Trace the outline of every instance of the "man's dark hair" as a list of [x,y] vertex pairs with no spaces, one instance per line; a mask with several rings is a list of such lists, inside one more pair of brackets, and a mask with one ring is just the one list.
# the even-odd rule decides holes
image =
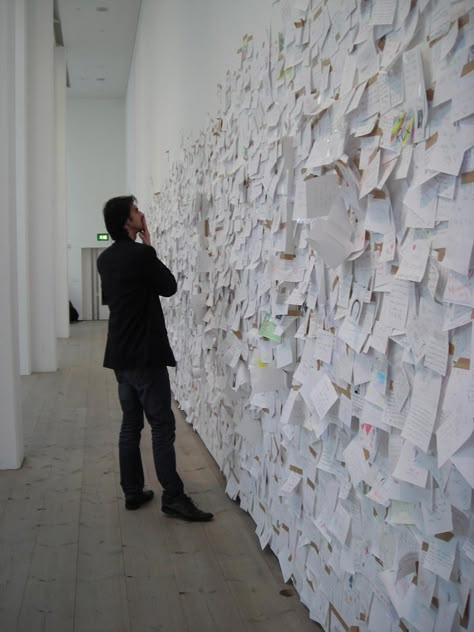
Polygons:
[[124,225],[129,217],[132,205],[136,203],[136,198],[132,195],[127,196],[120,196],[112,198],[105,203],[103,210],[103,214],[106,227],[111,237],[115,241],[128,236],[127,232],[124,227]]

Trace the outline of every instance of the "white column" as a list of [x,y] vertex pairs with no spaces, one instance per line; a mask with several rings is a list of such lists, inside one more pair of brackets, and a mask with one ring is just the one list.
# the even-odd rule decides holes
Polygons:
[[2,150],[0,154],[0,191],[2,191],[0,243],[0,403],[0,469],[11,469],[20,467],[23,459],[23,437],[19,388],[17,309],[16,223],[15,212],[16,201],[15,182],[15,50],[15,0],[0,0],[0,137],[2,141]]
[[67,257],[67,227],[66,204],[66,159],[65,136],[66,86],[66,63],[64,47],[56,47],[54,56],[55,70],[56,154],[56,215],[55,228],[56,258],[55,262],[56,282],[56,335],[60,338],[69,338],[69,309]]
[[16,206],[17,240],[18,292],[19,367],[21,376],[31,374],[30,290],[29,253],[29,239],[27,205],[28,190],[27,151],[27,120],[26,111],[27,95],[26,72],[26,23],[25,0],[15,0],[15,96],[16,132]]
[[28,215],[31,293],[31,354],[33,371],[55,371],[57,367],[56,314],[55,232],[56,212],[56,162],[55,89],[53,13],[53,0],[27,0],[28,70],[27,78],[28,84],[28,166],[29,178]]

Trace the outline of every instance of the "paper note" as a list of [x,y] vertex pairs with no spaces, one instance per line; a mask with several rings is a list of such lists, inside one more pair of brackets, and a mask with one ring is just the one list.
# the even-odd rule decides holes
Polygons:
[[395,17],[395,12],[397,7],[396,3],[391,0],[376,0],[372,7],[371,18],[370,20],[372,25],[392,25]]
[[405,93],[407,101],[411,104],[414,119],[413,128],[413,141],[416,143],[424,139],[427,120],[427,114],[426,93],[421,55],[421,47],[417,46],[403,53],[403,68],[405,83]]
[[415,113],[411,110],[409,111],[402,111],[393,117],[390,133],[390,146],[394,149],[401,147],[403,148],[413,141],[415,125]]
[[443,607],[438,609],[435,624],[434,632],[444,632],[448,630],[452,630],[454,623],[458,606],[456,602],[452,603],[447,603],[443,604]]
[[465,150],[461,133],[454,127],[450,129],[437,132],[435,140],[426,153],[426,166],[433,171],[437,171],[446,174],[457,176],[459,173],[463,159]]
[[330,137],[325,137],[314,142],[313,147],[306,163],[306,169],[313,170],[324,165],[328,165],[338,159],[343,153],[345,139],[344,134],[339,133],[335,133]]
[[404,406],[410,392],[410,384],[405,370],[402,365],[398,371],[392,365],[390,375],[392,382],[393,393],[397,410],[401,411]]
[[396,278],[392,284],[390,292],[385,295],[384,302],[387,301],[387,306],[383,313],[383,323],[387,326],[400,330],[405,328],[408,310],[409,299],[410,295],[410,284],[406,281]]
[[370,345],[381,354],[385,354],[387,349],[388,342],[389,336],[391,332],[391,328],[385,325],[379,321],[375,321],[373,329],[370,338]]
[[407,414],[405,411],[401,412],[397,405],[397,401],[395,396],[392,392],[388,392],[386,397],[385,404],[383,411],[383,415],[382,419],[384,424],[397,428],[400,430],[402,430],[405,424]]
[[[300,219],[304,219],[308,218],[308,212],[306,198],[306,183],[302,176],[295,178],[294,196],[293,217],[295,220]],[[278,224],[279,227],[279,221]]]
[[408,440],[413,444],[419,447],[425,452],[428,450],[436,418],[440,393],[441,389],[442,377],[428,369],[418,367],[416,372],[412,395],[411,403],[405,426],[402,432],[402,437]]
[[425,356],[424,365],[439,374],[445,377],[447,370],[449,347],[449,335],[447,331],[436,331],[429,339],[425,347]]
[[454,92],[452,102],[451,118],[453,123],[471,115],[474,111],[474,104],[472,99],[472,95],[474,92],[474,69],[459,78],[454,85]]
[[352,251],[352,245],[346,231],[339,228],[339,226],[328,218],[319,218],[313,222],[310,236],[309,243],[313,245],[318,254],[323,258],[324,262],[332,268],[335,268],[345,261]]
[[366,136],[372,132],[377,122],[379,116],[377,112],[371,116],[363,121],[354,131],[354,137]]
[[451,506],[446,496],[438,489],[434,490],[434,491],[434,498],[433,507],[431,508],[422,503],[423,527],[423,533],[430,536],[441,533],[452,531],[453,525]]
[[277,368],[282,368],[288,366],[294,362],[293,347],[291,338],[285,338],[280,345],[277,346],[276,351],[276,364]]
[[392,500],[397,498],[399,493],[399,483],[396,483],[392,478],[388,478],[382,475],[378,476],[375,484],[367,495],[367,498],[385,507],[389,506]]
[[286,496],[292,494],[300,483],[302,479],[301,475],[293,471],[291,471],[287,479],[284,484],[280,488],[280,495],[284,495]]
[[349,512],[340,504],[339,502],[328,526],[330,530],[343,546],[346,543],[349,532],[351,521],[351,516]]
[[416,184],[407,190],[404,200],[404,204],[410,208],[411,212],[407,218],[407,226],[415,228],[434,228],[436,219],[438,197],[439,183],[436,178],[432,178],[427,181],[420,184]]
[[286,387],[286,375],[282,370],[269,367],[267,368],[251,367],[250,371],[252,386],[252,393],[258,393],[272,391],[278,388],[282,388]]
[[367,84],[365,81],[358,86],[354,90],[350,102],[346,109],[346,115],[353,111],[358,107],[362,97]]
[[446,238],[446,255],[443,261],[443,265],[460,274],[465,276],[469,276],[471,265],[471,257],[473,249],[474,237],[474,215],[471,209],[474,190],[474,184],[463,184],[457,188],[455,204],[453,211],[449,219],[448,230]]
[[465,479],[471,486],[474,490],[474,438],[471,433],[471,436],[457,452],[450,457],[452,462]]
[[[474,241],[474,236],[470,236],[468,232],[465,232],[461,229],[455,231],[454,226],[451,226],[453,220],[450,220],[450,227],[448,231],[448,245],[446,249],[446,254],[444,260],[444,265],[452,270],[468,277],[470,271],[471,261],[471,256],[473,251]],[[452,239],[454,234],[456,234],[456,243],[453,243]]]
[[456,272],[449,272],[443,297],[443,300],[458,305],[462,305],[470,307],[474,307],[474,275],[468,278]]
[[449,467],[449,473],[447,482],[444,491],[452,506],[455,507],[461,511],[469,510],[472,490],[468,483],[452,463]]
[[337,393],[327,375],[323,375],[317,383],[311,392],[311,399],[320,418],[322,419],[338,399]]
[[413,503],[406,502],[397,500],[393,500],[391,504],[387,518],[387,523],[394,525],[409,525],[416,524],[417,518],[417,506]]
[[355,55],[350,55],[346,58],[346,62],[343,69],[341,83],[341,95],[345,95],[350,92],[352,88],[354,83],[354,79],[357,67],[357,60]]
[[466,540],[463,546],[463,550],[471,561],[474,562],[474,537],[473,537],[466,539]]
[[367,211],[365,221],[365,228],[376,233],[385,234],[391,231],[392,225],[390,211],[390,203],[388,199],[379,199],[369,195],[367,205]]
[[363,450],[359,443],[354,439],[345,449],[343,453],[344,459],[350,475],[352,484],[356,486],[362,481],[370,482],[375,482],[375,476],[371,473],[369,464],[366,460],[364,456]]
[[380,72],[377,83],[379,91],[380,113],[382,115],[400,105],[403,100],[403,83],[401,73],[394,71]]
[[427,469],[417,464],[416,458],[419,451],[417,447],[413,445],[408,441],[405,441],[401,449],[399,459],[393,472],[393,477],[423,488],[426,486],[428,475]]
[[365,170],[362,177],[361,182],[360,198],[362,198],[377,187],[379,179],[380,166],[381,160],[381,152],[378,150]]
[[396,249],[396,236],[393,228],[385,233],[382,246],[382,250],[380,258],[380,262],[388,262],[392,261],[395,257]]
[[290,423],[297,425],[303,425],[306,411],[303,399],[301,397],[298,390],[292,389],[284,405],[280,419],[280,423],[284,425]]
[[236,432],[240,435],[244,437],[250,442],[255,445],[261,444],[262,438],[262,434],[261,427],[253,421],[249,420],[242,420],[236,428]]
[[426,607],[420,603],[420,597],[418,587],[412,583],[409,587],[406,597],[403,601],[402,610],[402,615],[407,622],[417,630],[422,630],[428,632],[433,632],[435,621],[435,613],[430,607]]
[[394,172],[394,179],[402,179],[407,178],[409,169],[410,168],[413,151],[413,146],[409,145],[403,148],[399,157],[397,165]]
[[212,268],[213,264],[213,260],[210,254],[207,250],[203,250],[198,252],[196,261],[196,265],[199,271],[204,273],[209,272]]
[[326,331],[322,329],[318,329],[316,338],[315,357],[327,363],[331,363],[333,349],[334,339],[334,335],[330,332]]
[[386,68],[393,64],[397,57],[400,51],[400,46],[401,44],[399,36],[399,30],[393,31],[387,34],[381,62],[381,67]]
[[320,177],[310,178],[305,180],[306,198],[307,217],[312,218],[324,216],[328,215],[335,198],[339,193],[339,187],[338,176],[335,174],[329,174]]
[[349,317],[346,317],[338,332],[338,337],[353,349],[356,353],[360,353],[369,335],[357,325],[353,323]]
[[400,280],[420,282],[424,275],[430,250],[429,243],[420,240],[412,243],[403,253],[402,259],[396,278]]
[[455,558],[456,552],[456,540],[452,539],[449,543],[435,538],[429,539],[429,547],[423,562],[423,567],[441,577],[447,581],[449,581]]

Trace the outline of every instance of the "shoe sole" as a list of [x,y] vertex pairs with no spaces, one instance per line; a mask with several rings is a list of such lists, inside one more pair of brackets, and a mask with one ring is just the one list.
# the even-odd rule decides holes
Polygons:
[[214,516],[209,517],[197,518],[193,518],[187,517],[178,512],[171,510],[161,508],[163,514],[169,517],[174,517],[189,522],[208,522],[212,520]]
[[152,501],[154,497],[147,499],[144,501],[137,504],[129,504],[125,503],[125,506],[126,510],[133,511],[138,509]]

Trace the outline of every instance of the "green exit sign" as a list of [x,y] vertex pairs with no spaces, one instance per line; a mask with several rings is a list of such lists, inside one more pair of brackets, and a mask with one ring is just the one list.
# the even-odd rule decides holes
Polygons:
[[109,234],[107,233],[97,233],[97,241],[109,241]]

